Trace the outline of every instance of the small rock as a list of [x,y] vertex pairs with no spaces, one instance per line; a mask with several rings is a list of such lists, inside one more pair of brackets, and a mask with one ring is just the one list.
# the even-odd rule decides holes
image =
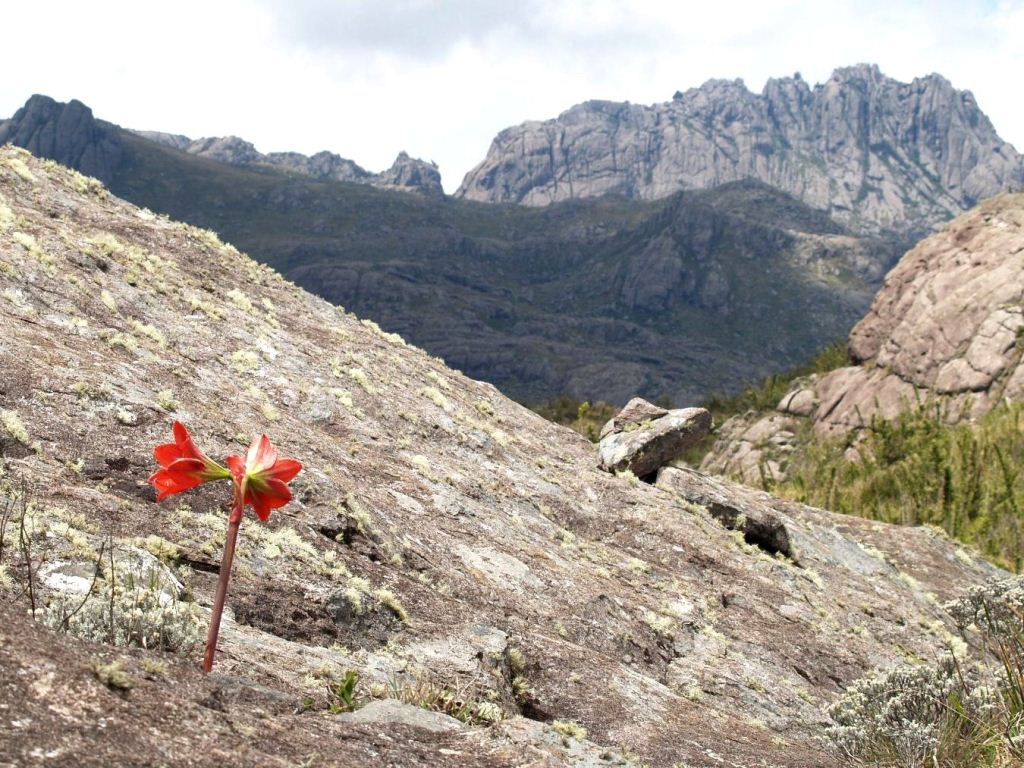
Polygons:
[[612,419],[603,426],[601,433],[602,438],[610,433],[628,431],[630,426],[638,426],[644,423],[667,415],[669,411],[653,404],[641,398],[637,397],[629,401],[625,407]]
[[355,712],[337,715],[337,719],[346,722],[396,725],[405,725],[436,733],[449,732],[463,728],[463,723],[450,716],[428,710],[393,699],[384,699],[371,702]]
[[802,388],[787,393],[781,400],[776,408],[780,412],[796,416],[807,417],[811,416],[818,404],[815,393],[812,389]]

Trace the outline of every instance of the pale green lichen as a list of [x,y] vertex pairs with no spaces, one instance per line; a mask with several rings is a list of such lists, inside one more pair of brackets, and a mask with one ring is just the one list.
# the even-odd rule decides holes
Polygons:
[[103,254],[108,257],[113,257],[124,253],[124,246],[112,233],[102,232],[87,240],[87,243],[93,246]]
[[112,295],[105,289],[100,292],[100,301],[113,313],[117,313],[118,307],[116,302]]
[[657,635],[671,639],[675,634],[676,626],[675,621],[670,617],[650,610],[646,610],[644,616],[644,621]]
[[375,591],[374,596],[382,606],[389,610],[403,623],[408,623],[409,618],[405,609],[394,594],[390,590],[381,588]]
[[10,229],[15,225],[15,216],[11,208],[0,199],[0,233],[5,232]]
[[53,257],[45,252],[34,236],[18,231],[14,231],[11,236],[16,241],[28,252],[28,255],[38,261],[46,267],[52,269],[54,265],[54,261]]
[[204,300],[196,296],[190,296],[188,299],[190,307],[193,311],[200,311],[215,320],[221,320],[225,317],[225,313],[223,309],[210,302]]
[[348,376],[366,391],[369,393],[375,392],[375,389],[369,380],[369,378],[363,369],[356,367],[349,369]]
[[133,321],[132,328],[135,333],[146,337],[154,341],[161,347],[167,347],[167,339],[163,332],[151,324],[147,324],[137,321]]
[[574,721],[553,720],[551,723],[551,728],[561,735],[578,740],[585,740],[587,736],[587,730],[581,725]]
[[21,159],[17,157],[6,157],[3,162],[9,168],[18,176],[23,180],[34,184],[37,180],[35,176],[31,171],[26,163]]
[[437,388],[431,387],[426,387],[420,390],[420,393],[438,407],[447,412],[451,410],[451,404],[447,399]]
[[20,443],[29,444],[29,434],[27,429],[18,414],[14,410],[0,409],[0,423],[9,435]]
[[247,313],[252,313],[255,307],[249,297],[237,288],[234,288],[228,291],[227,296],[237,308]]
[[441,389],[445,391],[451,391],[452,387],[451,383],[444,377],[435,371],[431,370],[427,375],[429,379],[433,382]]
[[239,350],[232,353],[229,358],[229,366],[239,374],[250,373],[258,369],[260,364],[258,355],[254,352],[250,350]]
[[120,332],[110,332],[106,334],[106,341],[111,348],[121,348],[129,352],[135,352],[138,348],[138,342],[133,336]]
[[168,389],[163,389],[158,392],[156,398],[158,406],[167,411],[175,411],[178,407],[178,403],[174,397],[172,390]]

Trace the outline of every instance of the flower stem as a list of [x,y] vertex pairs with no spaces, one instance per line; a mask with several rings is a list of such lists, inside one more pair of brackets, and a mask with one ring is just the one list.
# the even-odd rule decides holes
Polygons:
[[242,510],[236,505],[229,519],[218,582],[211,614],[211,620],[206,643],[203,665],[203,673],[209,673],[212,669],[219,634],[220,624],[226,596],[237,536],[242,514]]

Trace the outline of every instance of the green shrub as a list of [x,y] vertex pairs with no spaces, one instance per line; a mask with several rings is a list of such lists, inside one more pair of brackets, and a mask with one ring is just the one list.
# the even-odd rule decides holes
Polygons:
[[[820,440],[810,437],[793,456],[787,469],[788,479],[772,488],[775,493],[815,506],[896,524],[939,526],[954,538],[978,548],[983,554],[1010,570],[1021,571],[1022,510],[1024,493],[1024,403],[1002,403],[975,424],[948,425],[942,408],[937,402],[923,402],[892,420],[875,418],[859,433],[837,440]],[[846,451],[853,447],[860,460],[850,461]]]

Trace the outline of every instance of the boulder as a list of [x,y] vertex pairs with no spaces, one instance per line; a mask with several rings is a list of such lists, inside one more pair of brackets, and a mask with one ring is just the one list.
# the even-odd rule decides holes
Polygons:
[[676,458],[684,451],[698,442],[709,433],[712,423],[711,414],[704,408],[689,408],[667,411],[639,398],[635,398],[603,429],[599,449],[600,467],[609,472],[631,471],[638,477],[646,477]]

